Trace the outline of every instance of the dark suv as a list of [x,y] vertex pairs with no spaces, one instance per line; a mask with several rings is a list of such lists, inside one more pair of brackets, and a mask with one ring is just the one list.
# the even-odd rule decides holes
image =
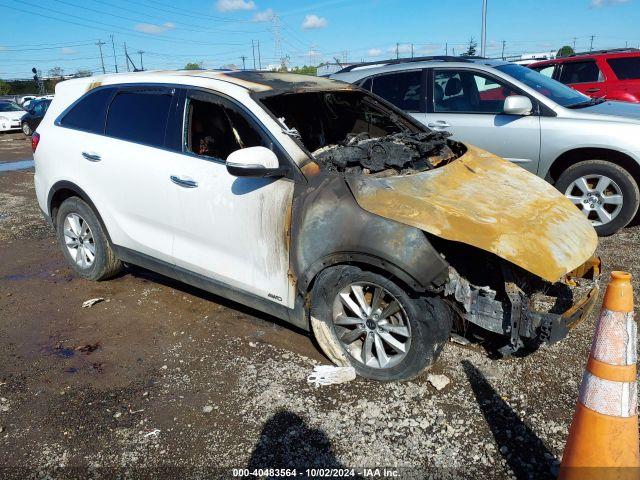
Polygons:
[[579,91],[593,97],[629,102],[640,103],[640,49],[620,49],[614,50],[593,52],[533,63],[529,67],[543,74],[570,86]]

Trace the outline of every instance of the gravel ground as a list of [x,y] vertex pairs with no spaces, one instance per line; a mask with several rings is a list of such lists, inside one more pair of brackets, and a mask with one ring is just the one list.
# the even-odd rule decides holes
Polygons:
[[[32,171],[0,173],[0,395],[0,476],[19,478],[89,478],[178,476],[182,478],[232,477],[232,468],[298,468],[298,475],[313,467],[354,468],[357,475],[368,476],[365,467],[395,469],[401,477],[502,478],[553,478],[560,461],[594,327],[595,314],[573,330],[566,340],[522,358],[492,360],[481,345],[448,344],[433,373],[446,375],[451,382],[439,392],[424,377],[410,382],[385,384],[359,379],[343,385],[315,388],[305,381],[314,365],[327,363],[308,335],[254,311],[146,271],[134,269],[109,282],[93,283],[78,279],[66,265],[49,228],[42,222],[34,196]],[[599,249],[607,277],[610,269],[624,269],[634,274],[634,289],[638,291],[640,227],[632,227],[602,240]],[[12,159],[29,158],[27,141],[22,151],[11,150]],[[80,308],[84,300],[101,296],[105,300],[89,308]],[[0,141],[0,158],[6,158],[4,147]]]

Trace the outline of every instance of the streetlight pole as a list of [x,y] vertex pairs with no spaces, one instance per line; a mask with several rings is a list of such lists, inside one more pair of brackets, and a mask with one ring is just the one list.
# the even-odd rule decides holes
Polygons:
[[483,0],[482,11],[482,18],[481,41],[481,47],[480,56],[485,57],[486,51],[486,26],[487,4],[487,0]]

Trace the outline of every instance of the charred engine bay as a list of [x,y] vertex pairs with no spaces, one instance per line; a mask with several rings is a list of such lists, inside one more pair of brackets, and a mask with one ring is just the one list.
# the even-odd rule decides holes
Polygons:
[[381,137],[373,138],[367,133],[351,134],[342,143],[329,145],[312,152],[314,157],[324,171],[352,174],[370,174],[378,176],[384,176],[402,174],[404,175],[434,168],[456,158],[461,154],[464,146],[447,140],[451,133],[430,131],[432,132],[398,133]]

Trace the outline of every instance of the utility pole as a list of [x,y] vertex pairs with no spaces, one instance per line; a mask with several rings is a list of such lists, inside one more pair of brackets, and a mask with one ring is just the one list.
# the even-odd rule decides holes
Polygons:
[[144,71],[143,62],[142,54],[145,53],[144,51],[140,50],[136,52],[140,55],[141,69],[141,71]]
[[593,49],[593,42],[595,37],[596,36],[592,35],[590,37],[590,47],[589,51],[590,53]]
[[283,55],[282,47],[281,43],[280,20],[278,15],[274,14],[272,19],[273,23],[274,41],[274,55],[278,62],[282,63]]
[[486,27],[487,5],[487,0],[483,0],[482,13],[482,19],[481,42],[481,49],[480,56],[485,58],[486,50]]
[[99,47],[101,63],[103,74],[107,73],[106,72],[104,64],[102,48],[102,45],[105,45],[105,42],[103,42],[100,40],[95,44]]
[[411,58],[414,58],[414,46],[415,45],[411,44]]
[[448,56],[448,42],[445,42],[445,56]]
[[[129,56],[127,51],[126,42],[124,42],[124,51],[125,55],[127,72],[131,71],[130,70],[129,65]],[[135,71],[135,67],[134,65],[134,69]]]
[[253,39],[251,43],[252,45],[252,49],[253,65],[253,69],[256,70],[256,63],[255,50],[255,46],[254,41]]
[[573,49],[575,53],[576,43],[577,37],[573,37]]
[[504,56],[506,41],[503,40],[502,43],[502,53],[501,57],[503,61],[505,58],[505,54]]
[[117,59],[115,50],[114,37],[112,33],[110,36],[111,41],[114,59],[115,72],[118,73]]
[[399,43],[396,43],[396,59],[399,59]]
[[257,43],[258,59],[258,66],[259,70],[262,70],[261,60],[260,43],[258,39]]
[[246,70],[246,66],[245,62],[247,57],[244,55],[243,54],[240,58],[242,59],[243,70]]

